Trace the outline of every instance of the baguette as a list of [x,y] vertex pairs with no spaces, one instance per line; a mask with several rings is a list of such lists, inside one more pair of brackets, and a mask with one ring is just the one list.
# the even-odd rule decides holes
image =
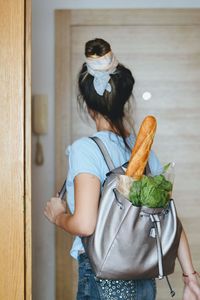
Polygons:
[[131,155],[125,175],[133,177],[133,179],[138,180],[141,178],[144,172],[145,167],[147,163],[153,141],[155,134],[157,123],[155,117],[151,116],[147,116],[143,121],[140,127],[139,132],[137,136],[135,144],[132,151]]

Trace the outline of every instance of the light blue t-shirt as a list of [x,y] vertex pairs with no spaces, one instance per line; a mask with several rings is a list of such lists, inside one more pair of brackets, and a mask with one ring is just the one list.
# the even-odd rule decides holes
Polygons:
[[[105,176],[108,172],[108,168],[100,151],[98,147],[94,141],[87,137],[83,137],[75,141],[72,145],[67,148],[66,153],[69,157],[69,167],[66,185],[67,191],[67,199],[69,208],[72,214],[74,211],[74,180],[75,176],[81,173],[89,173],[94,175],[98,177],[103,184]],[[111,157],[116,168],[129,160],[131,152],[124,145],[123,139],[117,135],[109,131],[100,131],[92,135],[99,137],[104,143]],[[156,175],[161,173],[162,167],[159,162],[153,151],[151,151],[149,158],[149,165],[152,175]],[[80,237],[75,237],[72,248],[70,253],[76,260],[78,256],[78,252],[84,250]],[[135,139],[133,135],[130,135],[126,140],[132,150],[132,148],[135,142]]]

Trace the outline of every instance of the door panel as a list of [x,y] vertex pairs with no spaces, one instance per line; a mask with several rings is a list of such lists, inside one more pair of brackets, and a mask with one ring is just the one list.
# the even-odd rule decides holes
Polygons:
[[[153,147],[162,163],[164,164],[174,160],[176,164],[176,180],[174,190],[174,196],[178,210],[189,235],[192,243],[196,241],[196,235],[193,235],[196,226],[200,225],[199,218],[200,214],[196,212],[196,206],[191,204],[191,197],[194,205],[195,202],[199,203],[199,189],[198,182],[200,178],[200,157],[198,149],[200,149],[200,138],[199,134],[200,124],[200,104],[199,100],[200,88],[200,26],[144,26],[111,26],[107,27],[99,26],[77,26],[72,28],[72,64],[71,68],[72,72],[72,139],[74,140],[80,137],[90,135],[94,130],[94,126],[88,126],[86,122],[81,121],[77,112],[77,102],[76,104],[77,91],[76,87],[77,75],[84,60],[84,45],[86,41],[95,37],[101,37],[110,42],[114,52],[121,63],[130,68],[135,78],[136,82],[134,90],[135,102],[135,109],[134,113],[136,129],[147,114],[152,114],[157,118],[158,124],[158,128]],[[148,101],[143,100],[142,95],[146,90],[152,94],[152,98]],[[192,246],[194,260],[198,259],[197,255]],[[160,300],[162,294],[166,300],[166,292],[161,291]],[[178,286],[177,281],[174,282]]]
[[[71,74],[71,96],[68,100],[70,104],[71,141],[83,136],[87,136],[95,131],[94,124],[82,121],[77,111],[77,75],[84,60],[84,45],[87,40],[99,37],[106,39],[111,43],[114,52],[121,63],[130,68],[135,78],[133,115],[135,122],[135,127],[137,132],[140,123],[147,114],[152,114],[157,118],[158,127],[153,148],[163,164],[173,161],[176,163],[174,192],[174,196],[178,211],[189,237],[195,266],[199,264],[198,253],[199,243],[196,229],[200,225],[198,208],[199,204],[199,196],[200,162],[199,158],[200,140],[199,130],[200,126],[200,104],[199,100],[200,86],[200,28],[198,24],[194,25],[191,17],[191,24],[184,25],[174,21],[172,25],[159,24],[151,22],[151,26],[140,20],[142,24],[123,25],[121,17],[118,27],[115,13],[115,25],[110,24],[106,26],[97,19],[98,26],[94,25],[95,21],[89,26],[85,24],[71,26],[71,62],[70,66]],[[177,299],[181,299],[182,287],[180,267],[177,265],[175,274],[171,275],[173,284],[177,292]],[[168,299],[168,291],[165,282],[158,281],[158,299]],[[146,102],[142,96],[145,91],[149,91],[153,97]],[[155,11],[155,20],[160,19]],[[134,10],[132,14],[134,19]]]

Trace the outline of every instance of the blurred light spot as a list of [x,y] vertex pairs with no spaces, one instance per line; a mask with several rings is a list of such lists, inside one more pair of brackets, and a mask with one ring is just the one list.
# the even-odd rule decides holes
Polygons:
[[149,92],[147,91],[143,93],[142,98],[146,101],[150,100],[152,98],[152,94]]

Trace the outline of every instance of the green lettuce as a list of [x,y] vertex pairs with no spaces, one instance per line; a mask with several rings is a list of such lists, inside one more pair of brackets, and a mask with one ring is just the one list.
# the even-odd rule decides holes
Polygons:
[[167,205],[170,198],[170,193],[172,190],[172,184],[170,181],[166,180],[165,176],[162,173],[161,175],[153,176],[148,176],[144,175],[140,180],[136,181],[134,181],[131,187],[129,195],[129,199],[132,203],[133,205],[138,206],[146,206],[152,208],[163,208]]

